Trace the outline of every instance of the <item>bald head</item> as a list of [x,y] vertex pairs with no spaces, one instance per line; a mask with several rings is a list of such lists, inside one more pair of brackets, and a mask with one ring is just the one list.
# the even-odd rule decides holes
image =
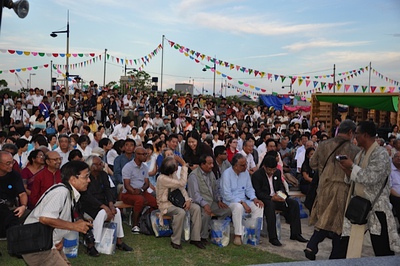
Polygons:
[[143,147],[136,147],[135,152],[135,161],[138,165],[142,163],[147,161],[147,158],[148,154],[145,148]]

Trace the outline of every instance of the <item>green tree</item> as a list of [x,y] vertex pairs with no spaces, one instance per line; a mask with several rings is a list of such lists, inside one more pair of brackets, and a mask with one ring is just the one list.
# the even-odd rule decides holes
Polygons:
[[151,85],[152,87],[151,80],[151,75],[144,71],[132,70],[134,71],[129,71],[127,74],[131,75],[131,77],[133,81],[133,86],[135,89],[148,91],[151,90]]
[[6,88],[7,88],[8,84],[6,80],[2,79],[0,81],[0,88],[2,86]]

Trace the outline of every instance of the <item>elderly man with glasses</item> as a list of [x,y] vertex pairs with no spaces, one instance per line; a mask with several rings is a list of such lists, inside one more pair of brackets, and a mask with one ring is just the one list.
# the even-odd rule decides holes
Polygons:
[[244,214],[251,214],[252,219],[253,218],[263,217],[263,210],[264,204],[256,196],[255,191],[252,185],[250,176],[247,170],[247,162],[245,157],[240,152],[233,157],[231,162],[232,166],[223,172],[221,184],[221,194],[223,202],[231,208],[235,237],[233,243],[235,245],[241,245],[242,243],[241,237],[243,233],[242,218]]
[[[25,191],[21,177],[17,172],[13,171],[13,165],[14,163],[12,155],[6,151],[0,151],[0,237],[4,238],[6,234],[6,230],[10,227],[19,223],[19,218],[23,216],[26,210],[28,201],[28,197]],[[19,198],[19,203],[16,202],[15,198]]]
[[59,153],[55,151],[49,151],[45,156],[45,167],[38,173],[37,173],[32,185],[31,195],[29,199],[32,206],[35,206],[38,201],[45,191],[53,185],[61,182],[61,173],[60,168],[62,159]]
[[104,163],[99,156],[91,155],[86,159],[86,163],[88,164],[90,172],[90,182],[86,191],[81,193],[82,211],[90,215],[93,220],[93,233],[96,244],[100,242],[104,221],[114,221],[117,225],[117,243],[116,245],[119,250],[126,251],[132,251],[132,248],[127,245],[123,242],[124,233],[122,225],[122,220],[120,210],[114,206],[113,197],[111,190],[108,176],[104,170]]

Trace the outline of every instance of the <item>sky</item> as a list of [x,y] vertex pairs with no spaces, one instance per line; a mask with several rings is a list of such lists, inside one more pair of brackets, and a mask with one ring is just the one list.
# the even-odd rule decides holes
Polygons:
[[[341,88],[336,87],[335,92],[361,92],[364,85],[377,86],[376,92],[393,90],[398,93],[400,85],[400,0],[373,1],[369,0],[336,1],[316,0],[255,0],[251,1],[239,0],[149,0],[145,1],[129,0],[47,0],[43,1],[30,1],[30,11],[25,19],[19,19],[12,10],[4,8],[0,36],[0,80],[5,79],[12,90],[17,90],[30,79],[31,86],[49,90],[51,74],[62,80],[62,75],[56,72],[65,72],[65,57],[43,56],[32,56],[37,52],[52,54],[66,54],[66,34],[60,34],[55,38],[49,37],[52,31],[66,30],[67,14],[69,9],[70,37],[70,54],[83,54],[83,57],[69,57],[69,64],[76,66],[68,72],[82,77],[85,82],[92,80],[102,87],[104,74],[104,53],[106,48],[109,56],[106,63],[105,83],[119,80],[124,73],[124,67],[141,69],[160,79],[157,86],[161,87],[161,66],[163,61],[162,89],[173,88],[175,83],[194,83],[196,93],[213,94],[214,73],[210,69],[202,71],[205,66],[213,68],[213,63],[207,59],[216,58],[216,95],[221,93],[221,84],[225,86],[221,94],[231,95],[243,93],[254,97],[259,94],[288,93],[293,79],[292,90],[296,93],[308,94],[315,91],[333,92],[333,88],[329,89],[329,83],[333,83],[334,64],[336,69],[335,81],[341,81]],[[11,54],[8,50],[24,51],[31,55]],[[45,66],[52,62],[60,67],[57,71]],[[18,77],[9,70],[19,69]],[[165,34],[163,49],[157,49],[163,40]],[[372,66],[371,77],[369,69],[370,61]],[[95,57],[85,56],[93,53]],[[28,68],[36,66],[37,70]]]

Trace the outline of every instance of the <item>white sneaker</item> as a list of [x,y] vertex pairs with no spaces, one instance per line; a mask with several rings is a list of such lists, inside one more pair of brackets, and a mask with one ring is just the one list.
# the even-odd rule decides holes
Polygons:
[[140,230],[138,226],[134,226],[131,231],[133,234],[139,234],[140,232]]

